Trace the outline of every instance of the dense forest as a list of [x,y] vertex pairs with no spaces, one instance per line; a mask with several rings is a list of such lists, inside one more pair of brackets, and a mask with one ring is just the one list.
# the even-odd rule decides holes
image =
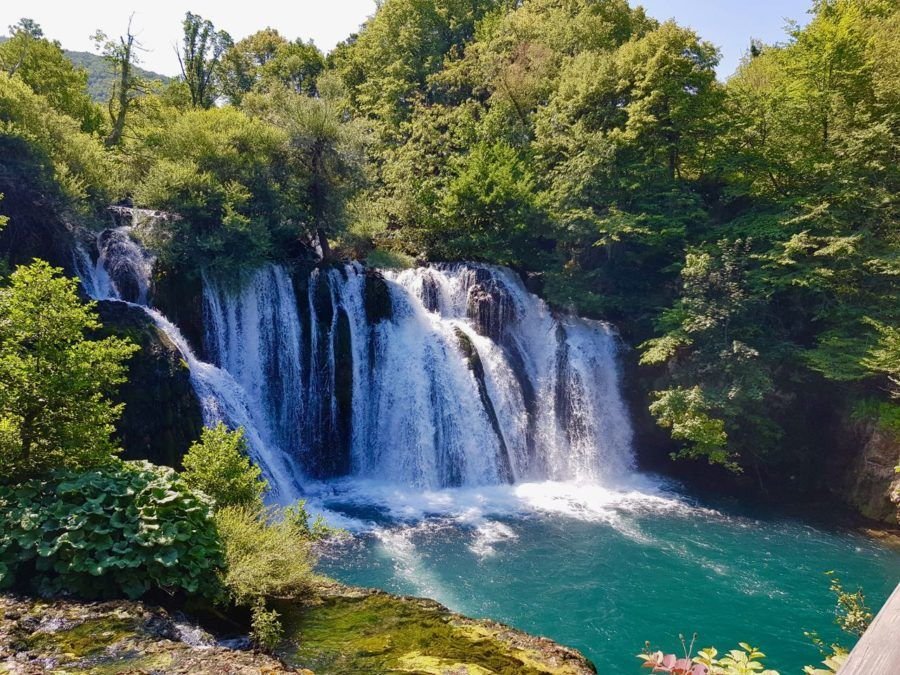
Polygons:
[[304,39],[288,39],[269,27],[236,42],[207,19],[187,13],[179,56],[183,76],[164,82],[147,78],[131,25],[119,36],[95,35],[111,75],[104,104],[92,101],[87,75],[33,21],[23,19],[0,46],[0,209],[13,223],[36,204],[83,223],[104,222],[106,205],[119,202],[179,214],[145,241],[159,257],[161,273],[192,277],[211,269],[238,274],[266,260],[298,260],[317,250],[327,261],[350,257],[384,267],[466,258],[512,266],[553,306],[613,322],[638,350],[641,405],[672,438],[666,452],[719,464],[764,487],[796,474],[804,486],[819,484],[814,468],[827,442],[822,418],[843,410],[894,430],[899,427],[900,343],[898,192],[900,185],[900,9],[894,0],[815,0],[808,25],[790,27],[781,44],[751,43],[737,72],[724,83],[716,79],[717,48],[688,28],[655,20],[623,0],[478,0],[389,0],[353,35],[326,56]]

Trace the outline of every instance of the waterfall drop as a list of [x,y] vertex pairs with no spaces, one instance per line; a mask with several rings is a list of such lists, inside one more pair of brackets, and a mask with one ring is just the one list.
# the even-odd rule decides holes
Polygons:
[[123,300],[141,306],[184,354],[207,425],[220,421],[244,428],[254,460],[261,465],[280,502],[301,495],[304,481],[352,476],[429,489],[549,480],[610,482],[632,471],[631,428],[620,392],[616,334],[608,324],[552,312],[509,268],[466,263],[434,265],[401,271],[376,272],[356,263],[293,272],[282,266],[267,264],[237,282],[203,276],[204,346],[213,364],[198,360],[176,327],[148,305],[152,259],[132,238],[128,228],[115,228],[97,236],[95,259],[80,245],[74,255],[86,292],[94,298]]
[[[146,305],[151,282],[152,259],[131,237],[129,227],[120,227],[102,232],[97,236],[95,244],[98,254],[95,262],[84,243],[78,242],[73,253],[74,267],[84,290],[93,300],[126,302],[142,309],[179,350],[188,366],[193,387],[200,404],[204,423],[210,427],[222,421],[231,428],[243,428],[251,456],[262,469],[272,492],[271,499],[285,503],[295,500],[303,492],[300,486],[301,472],[284,453],[273,452],[255,423],[253,409],[243,388],[228,372],[198,359],[177,327],[156,310]],[[125,299],[120,288],[138,290],[134,301]]]

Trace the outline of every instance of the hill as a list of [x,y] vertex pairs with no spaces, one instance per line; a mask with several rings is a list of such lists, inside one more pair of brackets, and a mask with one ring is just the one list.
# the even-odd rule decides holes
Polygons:
[[[67,50],[63,50],[65,55],[75,64],[88,71],[88,93],[95,102],[103,103],[107,101],[112,84],[112,73],[109,66],[102,56],[88,52]],[[146,80],[166,82],[173,78],[140,68],[137,69],[138,74]],[[8,37],[0,37],[0,42],[6,41]]]
[[[88,91],[92,99],[97,102],[106,103],[112,84],[113,76],[109,66],[102,56],[88,52],[64,50],[65,54],[73,63],[88,70]],[[166,82],[172,78],[150,71],[137,68],[138,74],[145,79]]]

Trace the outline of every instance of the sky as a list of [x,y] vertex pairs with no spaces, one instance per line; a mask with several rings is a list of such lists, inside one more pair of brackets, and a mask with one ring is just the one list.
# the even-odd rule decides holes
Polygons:
[[[30,0],[24,3],[13,0],[0,2],[0,30],[26,16],[38,21],[48,38],[59,40],[64,48],[77,51],[95,51],[90,37],[99,27],[112,37],[123,33],[130,15],[134,12],[133,29],[146,51],[141,54],[142,68],[168,75],[178,74],[179,69],[173,46],[180,40],[181,20],[187,10],[213,21],[217,28],[226,30],[236,40],[267,26],[275,28],[286,37],[312,39],[319,48],[327,52],[359,27],[375,10],[375,0],[257,0],[237,2],[233,0],[109,0]],[[680,24],[692,27],[704,38],[719,46],[723,55],[717,74],[723,79],[733,72],[753,37],[769,43],[784,40],[786,19],[793,19],[805,23],[811,0],[641,0],[650,16],[663,20],[673,18]]]

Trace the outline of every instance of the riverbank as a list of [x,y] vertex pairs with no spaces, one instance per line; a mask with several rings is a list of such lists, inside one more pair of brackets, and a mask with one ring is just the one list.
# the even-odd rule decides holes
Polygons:
[[383,592],[329,582],[322,585],[308,603],[281,604],[288,635],[272,656],[251,650],[245,636],[210,630],[182,613],[145,603],[128,601],[84,602],[63,599],[47,600],[8,595],[0,596],[0,672],[28,675],[51,672],[124,673],[232,673],[303,674],[403,672],[434,674],[449,672],[462,675],[480,675],[484,673],[540,675],[588,675],[597,671],[582,654],[543,638],[532,636],[495,622],[464,617],[431,600],[391,595]]

